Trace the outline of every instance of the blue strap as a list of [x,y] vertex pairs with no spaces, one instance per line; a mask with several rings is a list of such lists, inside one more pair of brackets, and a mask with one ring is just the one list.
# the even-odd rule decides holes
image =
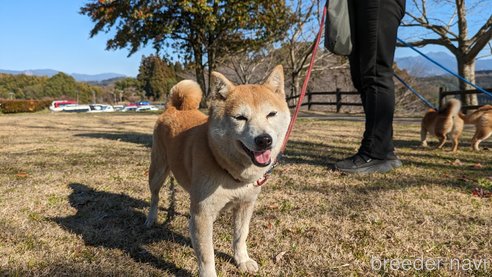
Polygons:
[[415,51],[421,55],[425,58],[441,68],[449,73],[475,88],[479,91],[489,96],[490,97],[492,97],[492,93],[487,91],[484,89],[472,83],[463,77],[456,73],[450,70],[443,66],[414,47],[401,39],[397,37],[397,40],[403,44],[407,47],[408,47]]
[[395,73],[394,72],[394,76],[404,85],[429,107],[435,110],[439,110],[436,107],[420,94],[412,87],[401,78]]

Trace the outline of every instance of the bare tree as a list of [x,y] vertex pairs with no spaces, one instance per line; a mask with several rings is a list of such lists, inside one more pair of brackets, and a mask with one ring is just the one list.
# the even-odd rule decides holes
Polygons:
[[265,74],[271,70],[276,65],[275,54],[275,49],[273,43],[257,50],[249,51],[244,51],[222,57],[218,62],[223,67],[233,72],[234,77],[231,77],[233,81],[240,84],[257,83],[263,80],[266,75]]
[[[281,54],[287,56],[284,62],[286,71],[286,75],[290,78],[289,82],[291,87],[289,96],[295,96],[299,94],[301,86],[301,80],[305,77],[313,49],[313,41],[319,29],[320,23],[320,13],[321,9],[319,0],[291,0],[289,5],[296,16],[296,21],[288,32],[286,37],[281,43]],[[326,70],[338,65],[332,64],[333,59],[329,59],[333,54],[324,49],[320,49],[315,59],[315,63],[313,67],[313,72]]]
[[[313,42],[319,29],[321,11],[320,4],[324,4],[317,0],[290,0],[289,6],[294,17],[294,22],[284,38],[278,43],[269,45],[253,52],[243,52],[232,55],[225,56],[220,62],[223,66],[233,72],[238,83],[248,83],[261,81],[267,71],[277,64],[283,64],[286,77],[286,85],[290,87],[290,92],[288,96],[295,96],[299,94],[301,87],[301,82],[306,75],[307,70],[313,49]],[[333,54],[324,49],[321,42],[319,50],[315,58],[315,63],[313,69],[313,73],[319,72],[340,67],[346,67],[348,63],[339,64],[340,59],[336,59],[332,58]]]
[[[412,0],[413,5],[409,7],[406,13],[409,19],[403,21],[402,26],[418,28],[425,32],[418,32],[419,38],[409,44],[419,47],[432,44],[443,46],[449,50],[456,58],[458,67],[458,73],[473,83],[475,83],[475,62],[478,55],[487,45],[492,38],[492,17],[491,13],[492,7],[490,0],[483,0],[467,1],[466,5],[464,0],[431,0],[430,4],[425,0]],[[469,35],[470,28],[468,23],[480,18],[485,13],[485,22],[477,25],[480,26],[472,36]],[[470,95],[462,99],[466,104],[476,105],[478,101],[476,95]],[[472,89],[471,86],[460,80],[460,90]]]

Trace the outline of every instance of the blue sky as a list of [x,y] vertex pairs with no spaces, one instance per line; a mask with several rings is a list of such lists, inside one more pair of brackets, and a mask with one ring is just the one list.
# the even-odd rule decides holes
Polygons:
[[[93,25],[90,19],[86,16],[79,14],[79,8],[88,1],[64,0],[1,0],[0,5],[0,69],[15,70],[38,69],[53,69],[71,73],[95,74],[110,72],[124,74],[130,76],[136,76],[141,57],[154,52],[150,47],[143,49],[128,58],[128,50],[105,51],[106,42],[110,35],[102,33],[93,38],[89,38],[89,33]],[[397,49],[396,56],[413,56],[415,55],[410,49]],[[434,46],[424,48],[424,52],[437,51],[445,51],[444,48]],[[402,29],[403,37],[406,31]]]
[[71,73],[93,74],[111,72],[133,76],[137,74],[141,56],[153,53],[151,48],[140,51],[128,58],[128,51],[124,50],[112,51],[105,51],[106,41],[110,36],[102,33],[93,38],[89,38],[89,33],[93,25],[89,17],[79,14],[79,8],[88,1],[62,0],[1,0],[0,5],[0,69],[16,70],[35,69],[53,69]]

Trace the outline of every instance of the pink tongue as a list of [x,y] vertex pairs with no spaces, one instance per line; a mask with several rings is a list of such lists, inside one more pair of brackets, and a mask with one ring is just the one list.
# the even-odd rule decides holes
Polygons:
[[257,163],[258,162],[260,164],[265,164],[269,162],[271,157],[271,150],[265,150],[267,151],[257,152],[252,152],[254,153],[254,157]]

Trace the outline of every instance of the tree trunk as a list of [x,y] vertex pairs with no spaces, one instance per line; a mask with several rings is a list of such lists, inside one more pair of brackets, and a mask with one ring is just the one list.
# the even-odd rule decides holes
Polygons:
[[[475,58],[469,61],[465,61],[462,57],[457,57],[458,67],[458,73],[463,77],[472,83],[475,83]],[[461,100],[464,105],[478,105],[478,100],[476,94],[471,94],[469,95],[462,95]],[[463,91],[466,90],[471,90],[475,88],[461,80],[459,80],[459,89]]]
[[[299,74],[296,74],[294,77],[294,81],[293,85],[294,89],[296,95],[300,95],[300,90],[301,92],[300,85],[300,78]],[[298,99],[300,99],[299,97]]]
[[[297,83],[298,85],[297,76],[296,72],[292,71],[290,75],[291,79],[290,97],[293,97],[298,95],[298,88]],[[296,105],[298,100],[297,98],[293,98],[292,101],[293,105]]]
[[198,84],[199,84],[203,92],[205,93],[206,91],[205,77],[204,74],[205,74],[203,66],[200,62],[197,61],[195,64],[195,72]]
[[[200,87],[205,94],[205,96],[206,96],[207,89],[206,91],[205,74],[205,69],[203,63],[203,54],[201,50],[199,45],[193,49],[194,53],[194,61],[195,71],[197,82],[200,86]],[[205,97],[203,97],[201,102],[200,105],[201,107],[205,107],[205,101],[206,97]]]
[[208,88],[205,94],[207,97],[210,92],[210,88],[211,78],[212,73],[215,69],[216,68],[215,63],[215,51],[210,48],[208,52],[208,80],[207,78],[208,84]]

